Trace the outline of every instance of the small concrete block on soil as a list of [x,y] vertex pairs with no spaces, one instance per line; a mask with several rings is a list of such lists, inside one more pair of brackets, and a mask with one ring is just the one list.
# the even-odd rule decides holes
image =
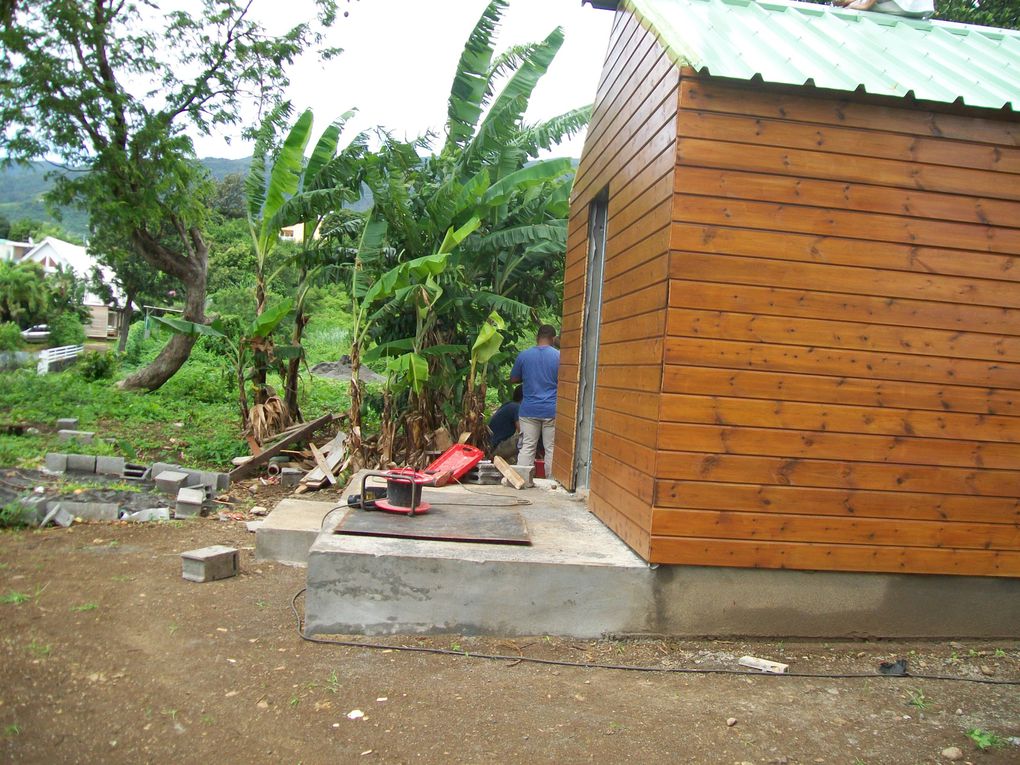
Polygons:
[[119,519],[119,506],[115,503],[89,502],[75,502],[62,501],[49,504],[51,510],[53,505],[57,505],[77,518],[94,521],[114,521]]
[[332,502],[312,501],[287,498],[279,502],[256,532],[256,548],[255,552],[257,560],[271,560],[293,565],[303,566],[307,564],[309,551],[317,536],[326,518],[338,506]]
[[76,430],[79,425],[79,418],[59,418],[56,423],[57,430]]
[[206,496],[205,487],[199,487],[197,488],[182,488],[178,491],[175,509],[175,517],[193,517],[201,515],[203,506]]
[[70,471],[95,473],[96,463],[96,457],[92,455],[69,454],[67,457],[66,469]]
[[58,431],[58,441],[66,441],[75,440],[81,443],[92,443],[95,436],[95,432],[84,431],[80,431],[72,429],[62,429]]
[[154,479],[162,473],[167,471],[180,472],[184,472],[181,466],[176,464],[159,462],[154,462],[151,467],[151,475]]
[[45,459],[45,467],[47,471],[58,473],[62,473],[66,471],[67,467],[67,455],[63,453],[47,453]]
[[62,527],[70,527],[74,521],[74,515],[63,507],[61,503],[49,503],[53,506],[48,512],[40,524],[40,527],[45,527],[50,523],[54,523]]
[[183,571],[182,575],[186,580],[198,582],[207,582],[231,577],[237,575],[239,568],[239,558],[237,549],[221,545],[209,547],[188,551],[181,554]]
[[148,508],[124,515],[121,520],[136,522],[170,521],[170,512],[169,508],[164,508]]
[[201,472],[201,483],[209,487],[210,491],[214,493],[228,489],[230,485],[230,479],[229,474],[217,472]]
[[179,490],[188,483],[188,476],[186,473],[173,470],[166,470],[158,474],[154,473],[155,477],[155,483],[158,490],[170,495],[176,496]]
[[281,485],[285,487],[293,487],[298,485],[304,473],[299,468],[285,467],[281,469],[280,478]]
[[96,465],[95,472],[98,474],[116,476],[123,476],[125,467],[125,460],[123,457],[109,456],[98,456],[96,459]]

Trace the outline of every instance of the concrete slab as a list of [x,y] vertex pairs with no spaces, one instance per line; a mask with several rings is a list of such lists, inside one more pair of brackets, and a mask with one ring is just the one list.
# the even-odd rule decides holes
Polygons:
[[110,456],[98,456],[96,459],[96,465],[95,472],[99,474],[115,476],[122,476],[124,473],[126,461],[124,457]]
[[58,431],[58,441],[66,441],[75,440],[82,444],[92,443],[95,437],[95,432],[81,431],[70,429],[62,429]]
[[257,560],[271,560],[292,565],[305,566],[308,562],[309,549],[315,541],[323,525],[324,519],[336,508],[336,503],[293,499],[283,499],[270,513],[256,531],[256,547],[255,554]]
[[453,485],[442,489],[425,489],[424,500],[433,503],[489,502],[504,505],[523,498],[532,503],[518,507],[531,532],[532,546],[519,546],[343,536],[332,532],[347,509],[331,515],[310,551],[306,605],[306,628],[313,633],[369,634],[438,633],[521,635],[552,634],[585,637],[632,631],[635,625],[643,625],[655,606],[648,566],[578,502],[562,494],[534,489],[518,491],[497,486],[471,489]]
[[47,471],[55,473],[62,473],[66,471],[67,467],[67,454],[61,453],[47,453],[45,457],[45,467]]
[[66,469],[69,471],[94,473],[96,465],[96,457],[93,455],[67,454]]
[[[684,566],[648,566],[577,501],[560,492],[471,486],[474,495],[530,499],[533,504],[520,508],[535,542],[529,547],[345,536],[332,533],[347,507],[331,512],[308,554],[307,629],[316,634],[363,634],[368,635],[440,633],[504,635],[553,634],[585,638],[605,635],[742,636],[765,638],[1010,638],[1020,633],[1020,579],[796,571]],[[426,490],[425,501],[435,502],[439,491],[455,501],[464,501],[465,487]]]
[[56,421],[56,428],[59,430],[76,430],[79,426],[79,419],[75,417],[70,418],[61,418]]
[[189,485],[189,477],[187,473],[177,471],[167,470],[159,473],[153,473],[155,483],[158,490],[162,492],[176,497],[178,492],[182,487]]

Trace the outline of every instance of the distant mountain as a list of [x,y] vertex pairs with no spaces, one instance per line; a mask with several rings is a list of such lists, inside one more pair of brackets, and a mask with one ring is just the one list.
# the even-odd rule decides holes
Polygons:
[[[0,169],[0,214],[12,221],[25,218],[42,221],[55,221],[70,233],[84,238],[88,233],[88,218],[84,212],[73,208],[60,208],[60,220],[50,213],[43,200],[43,194],[53,186],[51,174],[67,172],[49,162],[37,161],[26,164]],[[206,158],[199,161],[207,168],[214,179],[220,181],[231,173],[247,173],[251,157],[238,159]]]

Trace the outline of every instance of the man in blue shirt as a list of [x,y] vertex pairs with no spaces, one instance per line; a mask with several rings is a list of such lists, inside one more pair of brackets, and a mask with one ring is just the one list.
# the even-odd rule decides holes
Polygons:
[[490,452],[505,459],[511,464],[517,464],[518,444],[518,431],[519,409],[523,394],[522,388],[519,384],[513,391],[512,400],[501,405],[488,421],[488,426],[491,432],[490,447]]
[[555,433],[554,429],[559,361],[559,352],[553,345],[556,334],[555,328],[543,324],[537,332],[536,345],[519,353],[511,371],[511,383],[523,383],[523,398],[519,411],[519,418],[522,441],[517,464],[529,466],[534,464],[537,447],[540,436],[545,450],[544,467],[546,476],[551,478]]

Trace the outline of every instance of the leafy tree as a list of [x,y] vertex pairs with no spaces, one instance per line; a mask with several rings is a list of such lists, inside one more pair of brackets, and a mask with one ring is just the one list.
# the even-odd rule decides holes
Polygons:
[[245,177],[243,173],[229,173],[216,184],[216,189],[213,206],[224,218],[233,219],[244,219],[246,215],[246,210],[244,185]]
[[9,224],[8,238],[15,241],[26,242],[30,240],[37,243],[48,237],[52,237],[81,246],[85,243],[80,237],[70,233],[58,224],[48,221],[41,221],[28,218],[19,218]]
[[38,262],[23,261],[16,264],[6,261],[0,261],[0,322],[14,322],[24,328],[45,317],[49,304],[49,292],[46,286],[43,268]]
[[[185,288],[184,317],[200,323],[204,318],[208,255],[205,199],[211,192],[207,176],[196,164],[186,125],[208,134],[220,125],[237,123],[242,105],[252,98],[263,105],[276,101],[287,82],[286,68],[299,53],[322,39],[311,25],[301,23],[282,35],[272,37],[248,14],[252,3],[241,0],[199,0],[196,11],[170,10],[162,14],[155,2],[131,3],[121,0],[42,0],[30,4],[9,3],[0,36],[0,75],[6,88],[0,106],[0,129],[5,137],[9,162],[56,154],[67,164],[86,171],[57,177],[51,201],[77,204],[88,212],[92,229],[114,240],[130,242],[135,255],[160,272],[179,281]],[[123,381],[125,386],[153,389],[163,384],[185,361],[196,338],[176,334],[152,363]],[[316,0],[321,25],[329,26],[336,19],[336,0]]]
[[0,239],[9,239],[11,223],[7,216],[0,213]]

